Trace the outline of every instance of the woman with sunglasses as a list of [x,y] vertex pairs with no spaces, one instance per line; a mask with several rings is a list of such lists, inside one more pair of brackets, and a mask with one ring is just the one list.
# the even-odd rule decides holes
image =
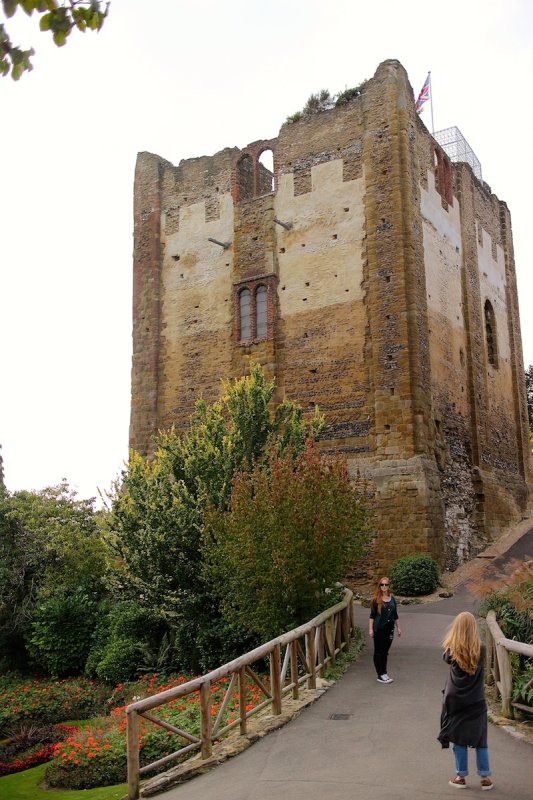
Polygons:
[[370,605],[369,634],[374,642],[374,653],[373,657],[378,683],[390,683],[394,681],[387,673],[387,663],[388,653],[393,640],[395,625],[399,637],[402,634],[398,618],[396,601],[390,591],[390,580],[386,577],[381,577]]

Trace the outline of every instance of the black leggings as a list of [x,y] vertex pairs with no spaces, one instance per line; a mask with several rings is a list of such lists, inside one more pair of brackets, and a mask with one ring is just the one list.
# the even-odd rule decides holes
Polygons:
[[374,653],[373,658],[374,664],[378,677],[387,673],[387,661],[388,653],[392,643],[394,634],[394,624],[388,625],[374,632]]

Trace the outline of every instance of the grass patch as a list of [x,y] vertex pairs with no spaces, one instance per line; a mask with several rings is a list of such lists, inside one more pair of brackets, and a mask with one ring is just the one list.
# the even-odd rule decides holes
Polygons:
[[122,784],[79,791],[69,790],[43,790],[40,785],[43,781],[47,763],[25,771],[0,778],[0,798],[7,800],[82,800],[121,800],[127,793],[127,784]]
[[327,680],[338,680],[344,673],[352,663],[356,661],[362,649],[364,642],[364,638],[362,630],[358,627],[353,630],[353,636],[347,649],[346,647],[337,657],[335,665],[329,664],[325,669],[323,677]]

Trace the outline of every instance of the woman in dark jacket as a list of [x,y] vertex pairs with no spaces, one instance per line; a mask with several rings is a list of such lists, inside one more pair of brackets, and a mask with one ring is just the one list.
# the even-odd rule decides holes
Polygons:
[[468,747],[476,748],[476,764],[478,773],[481,779],[481,790],[489,790],[493,788],[489,763],[487,740],[487,707],[484,695],[484,663],[485,649],[481,641],[475,618],[470,612],[462,612],[455,619],[448,631],[443,643],[444,651],[443,658],[450,666],[449,674],[445,685],[441,721],[441,729],[438,739],[446,749],[452,741],[457,775],[448,782],[456,788],[466,788],[466,777],[468,773]]
[[378,682],[383,683],[392,683],[393,679],[387,673],[387,665],[388,653],[393,640],[395,625],[399,637],[402,634],[398,618],[396,601],[390,591],[390,579],[384,576],[378,583],[370,606],[369,635],[374,640],[374,654],[373,658]]

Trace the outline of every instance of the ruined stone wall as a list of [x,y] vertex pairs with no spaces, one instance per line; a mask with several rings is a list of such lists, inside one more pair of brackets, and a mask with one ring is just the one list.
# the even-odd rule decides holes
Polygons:
[[[418,158],[425,172],[425,179],[421,181],[421,207],[423,219],[433,403],[436,426],[435,454],[440,473],[446,532],[446,563],[452,567],[479,551],[503,527],[523,514],[527,504],[524,478],[528,481],[529,460],[521,435],[523,422],[520,396],[524,390],[513,378],[524,369],[517,364],[515,321],[511,290],[514,268],[505,258],[505,231],[501,225],[502,205],[484,184],[478,182],[466,165],[448,165],[453,177],[455,196],[445,198],[438,183],[435,152],[439,148],[428,133],[419,128]],[[488,302],[493,314],[488,328],[485,307]]]
[[[519,324],[510,221],[507,209],[464,165],[452,165],[417,117],[407,74],[396,60],[382,63],[359,97],[344,105],[283,125],[277,138],[182,162],[176,167],[151,154],[139,154],[135,188],[134,336],[130,443],[147,454],[154,431],[173,424],[182,430],[198,396],[212,402],[221,392],[221,380],[244,374],[254,359],[276,383],[275,402],[291,398],[310,411],[318,404],[326,419],[323,450],[345,453],[352,474],[361,473],[374,487],[376,543],[364,567],[369,572],[386,572],[395,558],[411,552],[430,552],[441,564],[458,565],[525,506],[530,470]],[[490,300],[497,340],[498,365],[488,364],[484,303]],[[274,178],[259,160],[266,149],[274,152]]]

